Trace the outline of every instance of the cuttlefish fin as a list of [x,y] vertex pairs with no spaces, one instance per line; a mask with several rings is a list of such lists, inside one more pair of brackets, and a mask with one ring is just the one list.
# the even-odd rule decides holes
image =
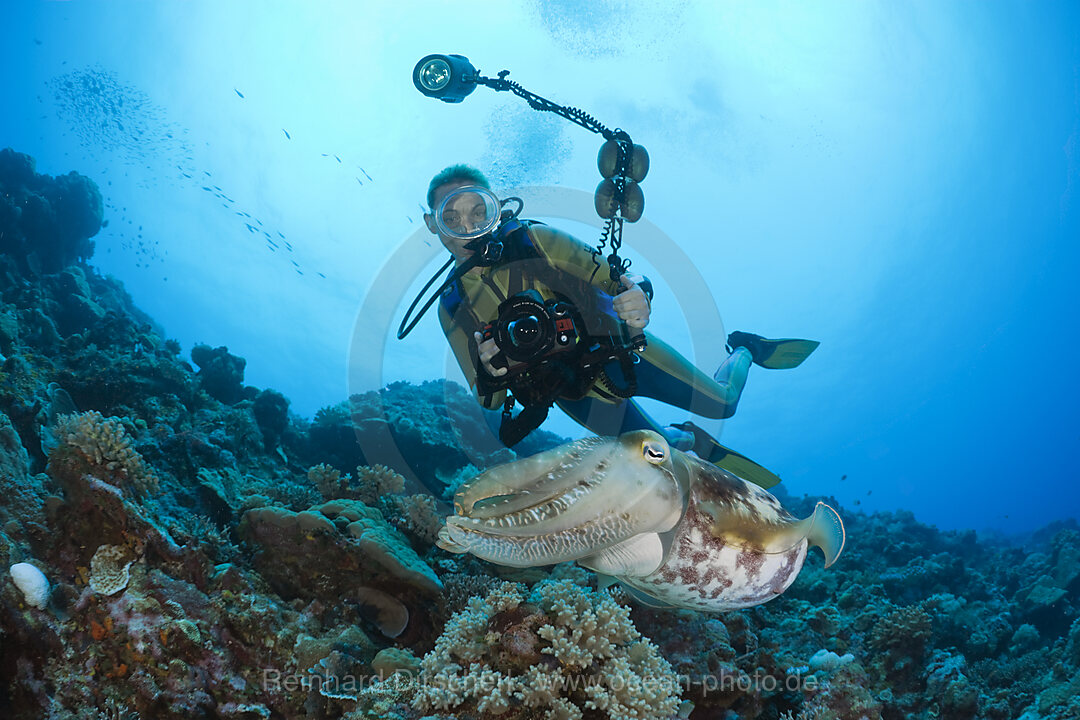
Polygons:
[[609,575],[601,574],[597,574],[597,580],[598,590],[602,591],[618,583],[618,579]]
[[698,504],[699,509],[713,519],[711,531],[714,536],[732,545],[749,547],[766,554],[778,554],[787,552],[804,541],[823,550],[826,568],[832,565],[842,552],[846,538],[843,522],[835,510],[823,502],[818,502],[813,513],[805,519],[788,521],[764,521],[759,517],[733,512],[714,502],[705,501]]
[[836,561],[842,552],[846,541],[846,532],[841,518],[835,509],[821,501],[816,504],[814,514],[796,524],[804,528],[805,536],[809,544],[821,548],[825,557],[825,563],[824,567],[828,568]]
[[671,604],[654,597],[636,588],[632,587],[625,583],[621,583],[620,586],[624,592],[640,604],[650,607],[660,609],[678,609],[677,605]]
[[616,576],[645,576],[656,570],[664,560],[664,549],[658,533],[642,533],[595,554],[579,560],[579,564],[600,574]]

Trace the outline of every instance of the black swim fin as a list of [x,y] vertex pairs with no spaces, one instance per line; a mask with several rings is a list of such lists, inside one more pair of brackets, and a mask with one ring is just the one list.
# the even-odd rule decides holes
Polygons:
[[782,482],[780,477],[744,455],[722,445],[701,428],[689,421],[681,424],[672,424],[675,428],[692,433],[695,439],[693,451],[698,457],[722,468],[742,479],[765,489],[770,488]]
[[746,347],[751,353],[754,364],[770,369],[789,369],[797,367],[820,345],[819,341],[800,339],[767,339],[759,335],[738,331],[729,334],[727,343],[729,348]]

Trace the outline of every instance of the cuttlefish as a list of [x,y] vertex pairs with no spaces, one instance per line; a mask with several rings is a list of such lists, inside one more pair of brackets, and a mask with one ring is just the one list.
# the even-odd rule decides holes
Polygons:
[[826,568],[834,563],[845,546],[844,525],[835,510],[820,501],[811,516],[800,520],[785,510],[772,494],[717,466],[672,448],[661,435],[648,431],[634,431],[616,438],[594,437],[575,441],[537,455],[490,469],[463,484],[455,495],[455,512],[440,531],[438,546],[451,552],[468,553],[499,565],[529,567],[572,561],[621,583],[631,595],[646,603],[708,611],[723,611],[761,604],[783,593],[797,577],[811,544],[823,549]]

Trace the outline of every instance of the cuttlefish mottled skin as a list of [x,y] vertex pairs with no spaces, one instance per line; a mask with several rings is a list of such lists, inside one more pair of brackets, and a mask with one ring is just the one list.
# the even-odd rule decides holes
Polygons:
[[573,561],[622,583],[632,595],[647,603],[721,612],[761,604],[783,593],[797,577],[811,544],[823,549],[826,568],[833,564],[843,549],[845,534],[841,518],[831,507],[819,502],[810,517],[800,520],[783,509],[775,496],[719,467],[673,449],[658,433],[638,430],[615,438],[590,437],[488,471],[463,484],[455,498],[456,514],[448,518],[438,540],[441,548],[509,566],[528,567]]

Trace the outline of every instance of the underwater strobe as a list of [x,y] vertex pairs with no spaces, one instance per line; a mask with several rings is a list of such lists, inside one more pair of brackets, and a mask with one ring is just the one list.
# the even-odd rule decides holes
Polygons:
[[458,55],[439,55],[435,54],[426,56],[419,61],[413,70],[413,82],[417,89],[426,96],[435,98],[451,103],[459,103],[475,89],[477,72],[465,57]]
[[[518,83],[506,79],[510,71],[500,71],[497,78],[484,77],[464,56],[453,54],[434,54],[423,57],[413,69],[413,83],[426,96],[452,103],[459,103],[480,84],[498,91],[509,91],[526,100],[532,109],[554,113],[592,132],[602,135],[606,139],[598,154],[598,168],[603,179],[595,190],[594,198],[596,213],[606,222],[593,259],[604,254],[605,246],[610,249],[607,259],[610,279],[617,288],[620,284],[620,278],[630,266],[630,261],[621,259],[618,254],[622,244],[623,221],[634,223],[641,218],[644,210],[644,196],[640,186],[649,169],[649,156],[644,147],[633,143],[629,135],[621,129],[610,130],[584,111],[556,104],[522,88]],[[631,339],[636,350],[643,350],[645,346],[644,333]]]

